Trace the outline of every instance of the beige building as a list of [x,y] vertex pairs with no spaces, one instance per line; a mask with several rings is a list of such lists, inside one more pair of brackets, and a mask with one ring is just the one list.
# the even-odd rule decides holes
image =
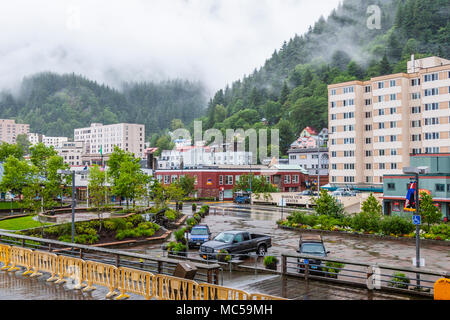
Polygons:
[[437,57],[431,57],[415,60],[413,55],[407,65],[407,73],[398,73],[372,78],[367,81],[352,81],[328,86],[329,114],[329,181],[331,185],[366,185],[381,187],[383,174],[402,174],[402,168],[409,165],[411,154],[424,153],[450,153],[450,61]]
[[57,151],[59,156],[63,157],[65,163],[69,164],[71,166],[82,166],[83,164],[82,157],[85,152],[85,147],[84,142],[80,141],[77,141],[73,142],[64,142],[58,147],[54,149]]
[[136,157],[142,158],[144,157],[145,129],[145,125],[124,123],[108,125],[103,125],[99,123],[92,123],[90,127],[75,129],[74,132],[74,141],[81,141],[85,142],[86,154],[100,154],[101,147],[103,155],[112,154],[115,145],[123,150],[134,153]]
[[21,134],[25,134],[28,135],[29,131],[29,124],[17,124],[16,125],[15,120],[7,119],[0,119],[0,142],[6,142],[11,144],[15,144],[16,143],[17,135]]

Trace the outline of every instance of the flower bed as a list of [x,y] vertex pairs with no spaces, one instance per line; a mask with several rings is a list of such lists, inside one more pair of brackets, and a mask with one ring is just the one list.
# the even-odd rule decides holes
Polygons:
[[[307,214],[303,212],[295,212],[286,219],[277,221],[278,226],[296,230],[311,230],[337,232],[356,234],[374,235],[384,237],[388,236],[395,238],[415,238],[415,227],[410,220],[395,216],[364,217],[359,214],[352,217],[344,216],[340,218],[331,217],[326,215],[321,215]],[[420,230],[420,238],[433,240],[450,241],[450,225],[447,223],[431,226],[430,231]]]

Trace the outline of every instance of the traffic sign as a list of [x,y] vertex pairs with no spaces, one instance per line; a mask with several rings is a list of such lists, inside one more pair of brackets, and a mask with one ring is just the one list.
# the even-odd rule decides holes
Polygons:
[[421,216],[419,215],[413,215],[412,218],[413,224],[416,225],[421,225]]

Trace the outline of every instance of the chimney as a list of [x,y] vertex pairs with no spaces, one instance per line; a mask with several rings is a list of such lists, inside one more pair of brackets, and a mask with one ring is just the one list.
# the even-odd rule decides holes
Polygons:
[[414,54],[411,54],[412,71],[412,73],[415,73],[415,63]]

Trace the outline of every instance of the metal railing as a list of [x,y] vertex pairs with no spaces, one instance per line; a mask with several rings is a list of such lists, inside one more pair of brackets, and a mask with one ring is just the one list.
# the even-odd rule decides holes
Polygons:
[[24,268],[22,275],[40,276],[47,272],[52,276],[46,281],[54,281],[58,284],[66,282],[69,278],[76,281],[75,289],[87,292],[97,289],[94,285],[106,287],[108,291],[106,298],[126,299],[130,297],[130,293],[142,296],[146,299],[171,300],[286,300],[282,298],[257,293],[253,295],[241,290],[216,285],[208,283],[199,283],[195,281],[162,274],[153,274],[149,272],[125,267],[118,267],[104,263],[81,259],[64,255],[56,255],[41,251],[3,244],[0,244],[0,261],[4,266],[2,270],[14,272]]
[[372,264],[340,259],[335,259],[302,254],[281,254],[281,274],[286,275],[300,277],[307,279],[326,281],[354,286],[365,287],[370,290],[385,290],[414,295],[433,296],[434,285],[440,278],[450,278],[450,271],[436,271],[423,268],[394,266],[385,264]]

